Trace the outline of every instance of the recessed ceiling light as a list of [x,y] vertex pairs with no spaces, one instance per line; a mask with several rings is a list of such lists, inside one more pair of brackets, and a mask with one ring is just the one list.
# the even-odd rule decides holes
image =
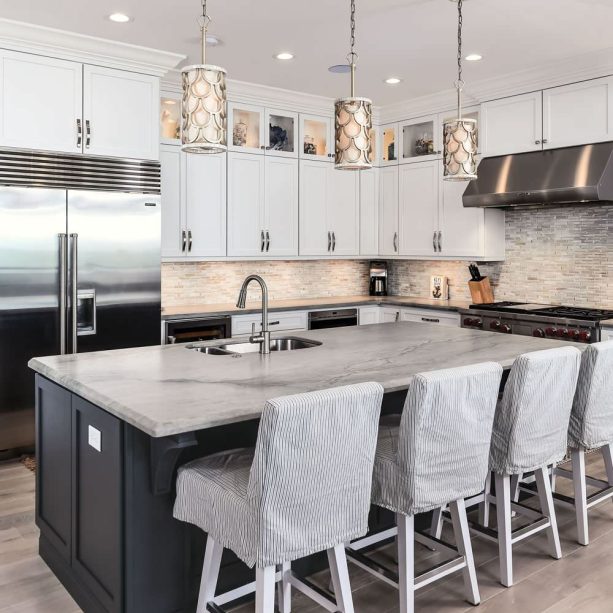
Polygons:
[[222,40],[216,36],[212,34],[207,34],[206,37],[206,44],[213,47],[218,46],[223,44]]
[[163,102],[163,104],[170,105],[174,105],[178,102],[176,100],[170,99],[164,99]]
[[351,72],[351,66],[348,64],[338,64],[340,65],[335,65],[331,66],[328,68],[329,72],[337,74],[345,74]]
[[474,54],[470,54],[465,57],[466,60],[469,61],[479,61],[483,59],[481,55],[476,53]]
[[385,84],[386,83],[390,85],[396,85],[398,84],[403,80],[397,77],[390,77],[385,80]]
[[276,54],[274,57],[279,60],[290,60],[294,58],[294,54],[287,52],[283,52]]
[[128,15],[121,13],[114,13],[108,16],[109,21],[110,20],[117,23],[126,23],[130,21],[131,21],[131,19]]

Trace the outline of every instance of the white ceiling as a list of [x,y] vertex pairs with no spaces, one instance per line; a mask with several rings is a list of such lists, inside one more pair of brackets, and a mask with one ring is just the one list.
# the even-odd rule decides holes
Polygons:
[[[349,0],[208,0],[209,13],[213,20],[210,32],[223,39],[223,45],[209,51],[208,61],[226,67],[231,78],[333,97],[347,94],[348,76],[329,74],[327,67],[344,61],[348,51]],[[467,83],[529,68],[610,47],[613,18],[613,0],[465,0],[464,53],[481,53],[484,61],[464,64]],[[360,55],[356,95],[370,96],[378,106],[448,89],[455,81],[456,6],[448,0],[357,0],[357,49]],[[201,9],[200,0],[0,0],[0,17],[24,21],[189,55],[189,62],[198,61],[198,17]],[[105,18],[117,10],[128,14],[135,19],[127,24],[112,23]],[[279,62],[271,57],[281,51],[291,51],[297,57],[289,62]],[[382,81],[391,75],[402,77],[403,82],[393,88]]]

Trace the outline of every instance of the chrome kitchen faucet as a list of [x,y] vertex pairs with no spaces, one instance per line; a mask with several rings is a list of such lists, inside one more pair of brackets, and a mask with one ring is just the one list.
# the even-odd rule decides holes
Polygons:
[[268,291],[267,286],[263,278],[258,275],[249,275],[243,282],[240,290],[238,299],[236,304],[237,308],[244,309],[246,304],[247,290],[251,281],[256,281],[261,286],[262,300],[262,318],[261,331],[259,335],[255,335],[255,323],[252,324],[252,334],[249,338],[249,342],[254,343],[260,343],[260,354],[270,354],[270,332],[267,326],[277,324],[280,322],[268,322]]

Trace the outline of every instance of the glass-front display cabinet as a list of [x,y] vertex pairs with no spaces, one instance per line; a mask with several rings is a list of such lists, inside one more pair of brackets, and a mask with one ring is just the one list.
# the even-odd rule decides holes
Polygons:
[[300,157],[304,159],[308,159],[324,161],[334,161],[334,137],[332,119],[328,117],[300,114]]
[[440,157],[442,153],[442,122],[439,122],[439,114],[405,121],[400,123],[400,163],[431,160]]
[[298,114],[296,113],[274,109],[266,109],[266,141],[265,146],[267,155],[272,155],[286,157],[298,157]]
[[166,94],[162,92],[160,100],[160,134],[161,142],[165,144],[179,144],[181,135],[181,100],[178,94]]
[[384,166],[398,164],[398,123],[382,125],[379,130],[380,135],[379,142],[379,165]]

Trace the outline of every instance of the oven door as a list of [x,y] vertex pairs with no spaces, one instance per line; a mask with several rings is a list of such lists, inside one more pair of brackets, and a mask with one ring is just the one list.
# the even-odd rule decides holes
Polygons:
[[309,329],[312,330],[332,328],[358,325],[358,313],[357,309],[344,309],[340,310],[316,311],[308,313],[308,319]]
[[166,344],[194,342],[222,339],[226,339],[231,337],[231,317],[225,317],[221,318],[203,318],[183,320],[165,321],[165,332],[164,339]]

